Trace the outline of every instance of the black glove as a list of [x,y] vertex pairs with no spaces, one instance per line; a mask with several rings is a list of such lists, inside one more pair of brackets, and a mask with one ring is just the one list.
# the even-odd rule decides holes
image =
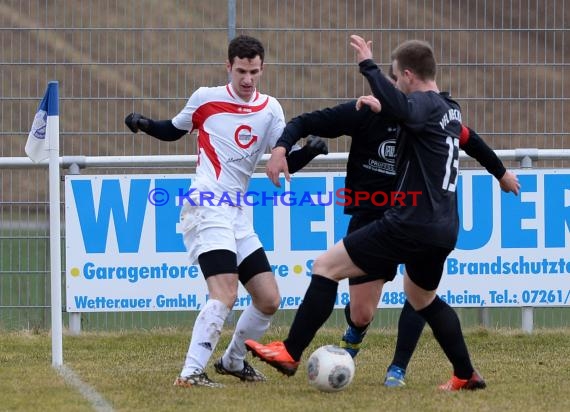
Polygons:
[[315,156],[322,154],[326,155],[329,153],[327,144],[326,144],[325,140],[317,136],[310,135],[307,139],[305,145],[310,153]]
[[134,133],[136,133],[140,130],[146,132],[150,125],[150,119],[144,116],[139,113],[129,113],[125,119],[125,123],[130,130]]

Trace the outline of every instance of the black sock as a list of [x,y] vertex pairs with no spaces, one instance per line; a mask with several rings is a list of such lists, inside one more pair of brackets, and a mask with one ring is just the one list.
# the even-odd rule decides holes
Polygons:
[[406,370],[410,360],[418,342],[425,325],[425,320],[418,314],[416,312],[407,300],[406,300],[400,315],[398,323],[398,331],[396,347],[393,359],[392,364]]
[[350,301],[345,307],[344,311],[345,313],[345,317],[348,325],[355,330],[361,335],[364,335],[368,328],[370,324],[370,323],[367,324],[363,326],[358,326],[354,324],[351,318],[350,311]]
[[338,282],[313,273],[310,284],[305,294],[304,298],[297,311],[287,338],[284,342],[286,348],[289,353],[296,361],[300,360],[303,352],[309,345],[318,330],[325,322],[332,312],[336,298],[338,286]]
[[436,296],[433,302],[425,308],[417,312],[425,319],[430,326],[436,339],[440,345],[453,366],[455,376],[461,379],[470,379],[474,371],[470,358],[463,336],[459,319],[455,311],[445,302]]

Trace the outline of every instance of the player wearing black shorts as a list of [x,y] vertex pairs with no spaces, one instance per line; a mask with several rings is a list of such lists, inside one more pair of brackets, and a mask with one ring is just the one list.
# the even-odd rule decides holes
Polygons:
[[[397,182],[396,190],[408,194],[419,193],[413,201],[409,198],[385,212],[384,217],[348,235],[315,261],[310,285],[296,315],[286,340],[263,345],[251,340],[246,341],[246,347],[256,356],[289,376],[295,373],[303,352],[332,311],[338,286],[338,281],[380,271],[395,264],[405,263],[407,272],[404,278],[404,288],[411,305],[430,326],[453,366],[454,374],[451,380],[439,388],[444,390],[477,389],[486,387],[484,381],[473,368],[457,316],[453,309],[439,298],[435,293],[442,275],[444,261],[455,246],[459,226],[455,189],[458,165],[459,140],[462,129],[460,106],[444,94],[440,94],[435,81],[435,60],[430,46],[419,41],[407,42],[396,49],[393,56],[393,67],[398,89],[385,78],[371,59],[370,43],[357,36],[351,36],[351,44],[357,51],[361,71],[367,78],[374,94],[380,101],[384,110],[400,124],[401,130],[398,140]],[[284,164],[286,151],[281,146],[271,151],[277,162]],[[279,172],[278,168],[268,175],[275,184],[278,180]],[[281,169],[288,176],[285,165]]]
[[[322,140],[312,134],[327,138],[336,138],[344,135],[351,137],[351,141],[346,169],[345,185],[346,193],[350,195],[345,202],[344,213],[351,216],[347,230],[349,234],[382,217],[390,204],[381,205],[375,204],[369,199],[360,199],[356,202],[353,195],[357,192],[373,193],[379,191],[389,194],[395,186],[396,136],[398,125],[382,111],[379,101],[372,96],[363,96],[357,100],[353,100],[331,107],[302,114],[289,121],[276,145],[286,148],[287,153],[302,138],[309,136],[306,146],[320,146],[320,153],[325,151]],[[376,311],[383,283],[394,279],[398,266],[394,264],[379,272],[349,279],[350,302],[345,306],[345,314],[348,325],[340,343],[354,358],[358,353],[363,339]],[[384,382],[389,387],[403,386],[406,369],[422,332],[425,322],[406,301],[400,315],[398,337],[393,360],[388,369]],[[469,138],[461,147],[467,154],[475,159],[497,178],[503,191],[517,194],[520,186],[517,177],[505,168],[502,162],[476,132],[468,128]]]
[[[357,100],[353,100],[330,107],[302,114],[289,121],[276,145],[285,148],[287,153],[301,138],[311,135],[315,135],[326,138],[336,138],[344,135],[351,137],[350,149],[347,163],[344,190],[344,213],[351,216],[346,233],[350,233],[381,217],[390,205],[387,201],[384,206],[363,197],[356,198],[355,194],[380,192],[389,195],[394,188],[395,180],[395,152],[397,124],[381,112],[376,112],[365,102],[373,96],[363,96]],[[346,318],[349,325],[347,332],[358,336],[360,342],[373,318],[380,295],[381,285],[375,282],[379,279],[390,281],[396,276],[397,264],[383,269],[381,273],[368,274],[361,277],[349,279],[350,296],[357,304],[347,303],[345,310]],[[342,341],[344,347],[353,357],[358,352],[355,341],[349,338]],[[273,159],[267,164],[267,170],[271,169]],[[316,138],[310,136],[309,141],[314,142]]]

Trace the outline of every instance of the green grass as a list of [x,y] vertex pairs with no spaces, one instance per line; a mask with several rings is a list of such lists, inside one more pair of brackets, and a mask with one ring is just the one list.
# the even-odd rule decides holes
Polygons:
[[[163,312],[93,312],[81,314],[81,330],[87,332],[116,332],[126,330],[147,330],[151,329],[187,327],[192,324],[198,312],[178,311]],[[2,305],[20,305],[20,297],[23,289],[14,281],[10,281],[8,276],[0,275],[0,294],[7,292],[11,297],[0,301],[0,331],[34,330],[38,332],[49,330],[51,311],[49,304],[38,305],[35,301],[28,306],[2,307]],[[534,325],[535,329],[550,328],[570,328],[570,307],[536,307],[534,311]],[[522,329],[522,312],[520,307],[498,308],[489,308],[489,320],[487,327],[492,329],[497,328]],[[393,329],[397,327],[400,309],[383,308],[376,312],[372,327]],[[483,326],[480,308],[455,308],[464,327],[473,328]],[[283,310],[277,312],[272,323],[279,326],[290,326],[296,310]],[[344,327],[346,323],[343,309],[335,309],[325,326],[332,328]],[[226,322],[233,328],[241,311],[233,311]],[[69,318],[68,313],[63,313],[63,324],[67,327]],[[49,297],[49,289],[44,293]],[[12,286],[12,290],[5,290]]]
[[[255,360],[251,361],[268,376],[269,381],[261,384],[246,384],[228,376],[217,376],[210,363],[207,371],[211,377],[227,385],[224,389],[184,389],[173,387],[172,382],[180,370],[188,345],[190,330],[171,330],[161,329],[147,332],[93,333],[64,337],[64,362],[86,383],[92,386],[118,411],[176,411],[185,410],[208,411],[379,411],[383,410],[404,411],[570,411],[570,397],[566,396],[570,367],[569,353],[570,329],[540,330],[530,335],[506,330],[485,331],[474,329],[467,331],[466,338],[475,364],[487,381],[489,388],[483,391],[448,394],[436,392],[436,386],[450,377],[450,366],[429,332],[424,334],[408,370],[407,387],[400,389],[387,389],[382,386],[384,372],[391,359],[395,338],[395,331],[372,331],[367,338],[365,347],[357,359],[356,376],[351,386],[343,392],[330,394],[321,393],[307,385],[304,361],[295,377],[287,378]],[[50,335],[19,332],[0,335],[0,410],[84,411],[93,409],[76,390],[68,386],[51,366]],[[341,333],[341,329],[325,329],[320,332],[305,355],[320,345],[337,342]],[[274,326],[264,340],[283,338],[288,330]],[[221,354],[230,337],[229,332],[224,332],[213,359]]]

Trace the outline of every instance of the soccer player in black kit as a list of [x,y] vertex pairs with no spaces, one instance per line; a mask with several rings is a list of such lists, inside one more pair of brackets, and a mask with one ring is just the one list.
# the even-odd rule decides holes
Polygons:
[[[352,137],[346,169],[345,186],[348,198],[343,212],[351,216],[347,233],[352,232],[383,216],[390,204],[380,206],[367,199],[357,201],[347,193],[382,191],[389,194],[395,187],[395,151],[397,123],[384,113],[378,100],[372,96],[363,96],[358,99],[323,109],[305,113],[295,117],[288,122],[276,146],[284,147],[287,154],[301,138],[309,136],[305,147],[313,147],[313,152],[325,154],[328,150],[322,139],[309,135],[316,135],[326,138],[336,138],[344,135]],[[375,273],[349,279],[350,301],[344,309],[348,326],[339,344],[354,357],[358,354],[363,339],[375,313],[383,284],[394,279],[398,266],[392,265]],[[388,369],[384,382],[385,386],[394,387],[405,386],[405,372],[423,329],[425,322],[406,300],[398,324],[398,338],[393,360]],[[460,147],[496,177],[503,191],[518,193],[520,186],[516,175],[506,169],[501,161],[477,133],[469,128],[469,139]],[[271,170],[275,157],[267,164],[267,171]]]
[[[381,102],[383,111],[397,121],[401,128],[397,146],[397,192],[420,192],[416,203],[407,202],[388,209],[381,218],[351,233],[315,260],[310,285],[298,310],[286,340],[263,345],[251,340],[246,341],[246,346],[254,355],[289,376],[296,372],[302,354],[333,310],[339,280],[383,271],[394,265],[405,263],[404,288],[411,306],[431,327],[435,337],[453,366],[453,377],[439,388],[448,391],[485,388],[485,382],[473,368],[458,318],[454,310],[436,295],[445,260],[456,244],[459,222],[455,189],[458,170],[458,156],[460,139],[466,141],[469,135],[462,126],[459,105],[438,89],[435,80],[436,64],[430,44],[419,41],[405,42],[394,51],[392,57],[392,67],[398,89],[382,74],[372,59],[371,44],[358,36],[351,36],[351,44],[357,51],[360,70],[366,77],[374,94]],[[284,159],[285,148],[277,146],[271,154]],[[276,184],[280,172],[269,176]]]

